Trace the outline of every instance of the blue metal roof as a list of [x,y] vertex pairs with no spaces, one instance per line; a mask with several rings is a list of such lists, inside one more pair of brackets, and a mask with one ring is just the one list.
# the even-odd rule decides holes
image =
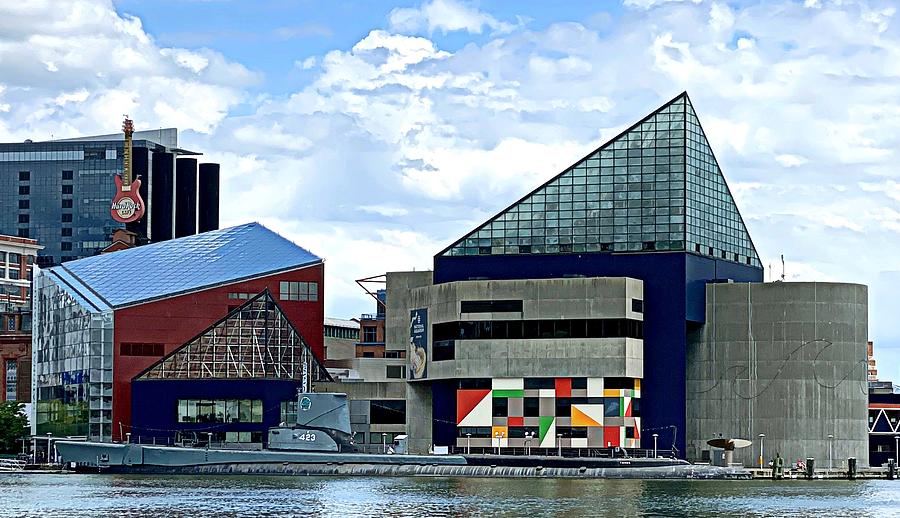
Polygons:
[[61,267],[82,283],[85,287],[111,306],[118,307],[238,281],[319,263],[322,259],[258,223],[250,223],[242,225],[63,263]]

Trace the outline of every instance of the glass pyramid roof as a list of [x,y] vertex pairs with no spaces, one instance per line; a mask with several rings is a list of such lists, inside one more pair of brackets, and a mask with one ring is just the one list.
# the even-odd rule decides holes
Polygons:
[[686,92],[676,97],[587,156],[438,254],[446,256],[620,252],[689,251],[754,266],[761,267],[759,257]]
[[136,379],[260,379],[265,378],[302,380],[304,392],[311,389],[310,383],[318,381],[333,381],[314,355],[308,345],[283,312],[267,289],[228,313],[228,314],[199,335],[164,357],[137,376]]
[[111,306],[116,307],[186,292],[318,263],[323,260],[258,223],[250,223],[68,262],[52,269],[66,272],[86,287],[91,292]]

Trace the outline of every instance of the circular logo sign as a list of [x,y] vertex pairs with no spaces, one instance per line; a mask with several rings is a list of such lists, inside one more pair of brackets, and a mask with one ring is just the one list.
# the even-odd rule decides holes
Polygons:
[[311,399],[305,396],[300,399],[299,404],[301,410],[304,411],[308,411],[311,407]]
[[112,209],[123,219],[127,219],[133,216],[139,208],[135,201],[129,197],[123,197],[113,204]]

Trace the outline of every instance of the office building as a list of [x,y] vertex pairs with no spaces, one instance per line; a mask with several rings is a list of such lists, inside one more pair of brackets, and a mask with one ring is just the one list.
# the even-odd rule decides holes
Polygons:
[[217,164],[197,164],[196,153],[178,147],[176,128],[134,132],[132,144],[132,172],[142,180],[140,192],[146,207],[145,215],[136,222],[125,224],[114,220],[110,214],[110,206],[115,192],[114,177],[124,169],[124,134],[116,134],[41,142],[0,143],[0,233],[35,239],[44,246],[37,263],[43,267],[94,255],[111,244],[111,236],[116,229],[125,228],[137,234],[139,244],[164,241],[169,239],[217,229],[219,224],[219,168]]

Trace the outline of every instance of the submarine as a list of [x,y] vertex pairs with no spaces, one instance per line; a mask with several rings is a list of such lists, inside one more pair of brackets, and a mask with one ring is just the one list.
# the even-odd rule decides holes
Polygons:
[[681,459],[618,457],[613,458],[504,455],[428,455],[360,453],[353,442],[347,395],[342,393],[299,393],[297,424],[273,427],[268,430],[268,447],[263,450],[241,450],[206,447],[188,447],[139,444],[60,440],[56,442],[57,450],[68,471],[92,473],[158,474],[175,475],[219,474],[226,475],[314,475],[530,477],[627,478],[654,479],[658,478],[749,479],[752,474],[742,468],[695,465]]

